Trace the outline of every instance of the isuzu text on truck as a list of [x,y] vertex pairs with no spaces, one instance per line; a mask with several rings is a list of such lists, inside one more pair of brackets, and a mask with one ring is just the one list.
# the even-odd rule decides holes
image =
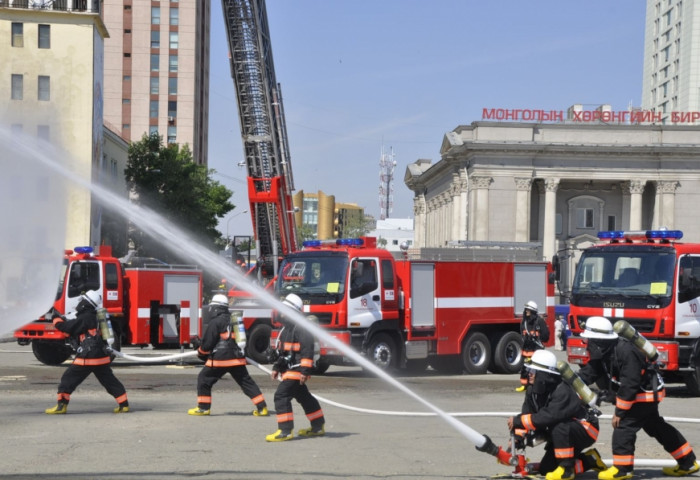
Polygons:
[[579,336],[585,322],[590,316],[605,316],[613,323],[618,320],[625,320],[654,345],[659,353],[659,362],[664,370],[664,379],[684,381],[692,395],[700,396],[700,244],[681,243],[682,232],[673,230],[651,230],[647,231],[609,231],[599,232],[600,243],[584,250],[579,261],[572,287],[569,324],[574,334],[566,343],[570,363],[584,363],[588,360],[585,343]]
[[[397,260],[389,251],[376,247],[376,238],[364,238],[305,242],[303,250],[286,256],[281,264],[274,291],[281,298],[292,292],[303,299],[305,315],[313,315],[320,325],[345,344],[352,346],[382,368],[400,367],[424,368],[428,365],[443,372],[480,374],[489,370],[500,373],[518,373],[522,364],[520,324],[524,303],[534,299],[553,332],[554,308],[554,287],[550,263],[535,260],[531,251],[526,260],[518,260],[509,248],[446,248],[426,250],[422,259],[409,259],[407,255]],[[321,343],[317,370],[324,371],[330,365],[345,363],[342,353]]]
[[[201,335],[202,272],[194,267],[159,264],[146,265],[138,268],[124,268],[119,259],[112,256],[111,246],[101,246],[99,254],[94,254],[92,247],[79,247],[66,251],[56,299],[52,307],[62,313],[72,312],[77,305],[83,292],[95,289],[102,294],[103,304],[109,314],[115,333],[117,350],[121,345],[179,346],[182,342],[181,318],[190,318],[189,335],[184,334],[188,342]],[[20,345],[31,344],[36,358],[43,363],[53,365],[62,363],[73,353],[64,333],[55,329],[50,318],[42,317],[14,331],[14,336]]]

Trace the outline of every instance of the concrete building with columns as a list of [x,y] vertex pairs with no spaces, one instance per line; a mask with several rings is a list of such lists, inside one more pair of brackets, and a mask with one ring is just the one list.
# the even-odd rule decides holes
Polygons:
[[592,123],[533,123],[481,121],[458,127],[444,136],[438,162],[421,159],[407,166],[404,182],[414,193],[415,247],[448,247],[457,241],[538,242],[542,244],[543,259],[549,261],[557,254],[562,262],[563,274],[562,292],[567,289],[581,250],[597,240],[597,232],[604,230],[634,230],[664,227],[683,230],[685,241],[700,242],[700,225],[696,209],[700,202],[700,126],[637,125]]

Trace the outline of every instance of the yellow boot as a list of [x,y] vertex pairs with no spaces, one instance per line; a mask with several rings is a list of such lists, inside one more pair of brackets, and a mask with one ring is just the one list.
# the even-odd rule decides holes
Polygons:
[[206,416],[210,415],[210,410],[205,410],[198,407],[193,408],[189,409],[187,413],[190,415],[197,416]]
[[575,477],[573,469],[572,467],[567,468],[560,466],[553,471],[546,474],[545,479],[548,480],[573,480]]
[[66,414],[67,410],[67,404],[63,402],[59,402],[53,407],[45,410],[46,415],[47,414]]
[[254,416],[269,416],[269,412],[267,408],[268,407],[262,407],[264,408],[254,410],[253,413]]
[[697,461],[692,464],[693,465],[681,467],[679,464],[674,467],[664,467],[662,470],[665,475],[672,476],[684,476],[696,473],[700,470],[700,466]]
[[322,425],[321,427],[317,429],[313,429],[312,427],[304,429],[300,429],[297,433],[301,436],[308,437],[322,436],[325,435],[325,425]]
[[521,385],[514,390],[517,392],[524,392],[526,390],[526,386],[525,385]]
[[598,474],[598,480],[621,480],[633,478],[633,474],[632,470],[620,469],[616,466],[612,466]]
[[266,436],[266,442],[280,442],[289,440],[293,439],[293,432],[284,432],[279,429],[273,433]]

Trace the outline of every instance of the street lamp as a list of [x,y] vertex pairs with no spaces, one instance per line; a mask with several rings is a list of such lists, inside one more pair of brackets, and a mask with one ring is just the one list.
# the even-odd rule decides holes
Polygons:
[[231,216],[227,221],[227,230],[226,228],[227,234],[227,241],[230,242],[229,227],[230,221],[238,216],[242,214],[248,213],[248,210],[245,210]]

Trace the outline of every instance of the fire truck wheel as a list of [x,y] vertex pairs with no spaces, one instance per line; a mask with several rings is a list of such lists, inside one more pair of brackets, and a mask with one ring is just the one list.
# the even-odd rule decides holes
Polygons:
[[269,363],[267,351],[270,346],[270,337],[272,329],[270,325],[262,323],[254,326],[247,334],[246,351],[247,356],[258,363],[264,364]]
[[492,369],[493,373],[511,374],[520,372],[522,364],[522,336],[516,332],[511,331],[494,338],[495,342],[495,346],[493,350]]
[[32,341],[32,350],[36,358],[41,362],[47,365],[59,365],[69,358],[72,354],[72,349],[66,345],[55,341],[48,342],[36,341]]
[[488,337],[483,333],[479,332],[475,332],[467,336],[462,351],[461,357],[464,370],[469,374],[483,374],[487,373],[491,356],[491,346]]
[[383,370],[388,370],[396,365],[397,353],[396,344],[390,336],[384,333],[379,333],[372,338],[367,352],[367,356],[370,361]]

